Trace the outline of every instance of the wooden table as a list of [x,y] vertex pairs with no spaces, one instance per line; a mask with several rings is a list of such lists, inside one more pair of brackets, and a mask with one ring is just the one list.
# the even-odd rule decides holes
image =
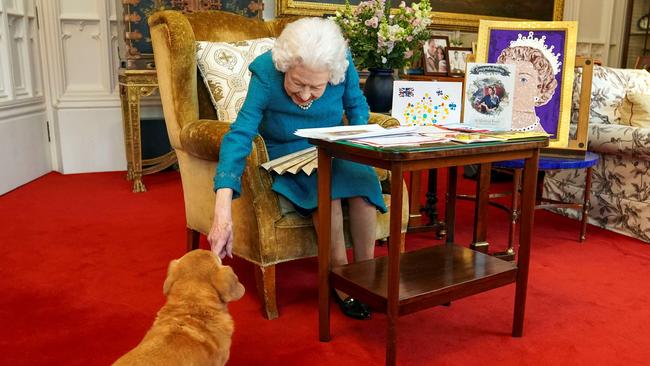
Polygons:
[[[319,236],[319,339],[325,342],[330,340],[330,284],[368,304],[376,311],[386,312],[388,319],[386,365],[396,365],[397,344],[397,321],[400,316],[516,282],[514,318],[512,336],[522,337],[532,228],[539,150],[548,144],[548,140],[527,142],[472,145],[449,145],[422,151],[411,151],[368,148],[346,142],[331,142],[309,139],[318,148]],[[489,176],[489,167],[491,162],[513,159],[525,159],[522,200],[520,243],[517,263],[504,261],[481,252],[450,243],[400,254],[401,214],[391,214],[390,220],[390,243],[388,256],[342,266],[330,268],[331,186],[331,158],[339,158],[391,170],[391,212],[398,213],[402,211],[402,179],[404,172],[436,168],[481,164],[482,172],[479,200],[475,213],[474,242],[485,242]],[[448,219],[449,230],[453,231],[453,213]]]
[[151,95],[158,87],[156,70],[134,70],[120,69],[118,75],[122,112],[127,164],[127,180],[133,180],[133,192],[145,192],[146,188],[142,180],[142,176],[160,171],[170,166],[176,162],[176,156],[173,150],[159,157],[142,160],[141,143],[140,98]]

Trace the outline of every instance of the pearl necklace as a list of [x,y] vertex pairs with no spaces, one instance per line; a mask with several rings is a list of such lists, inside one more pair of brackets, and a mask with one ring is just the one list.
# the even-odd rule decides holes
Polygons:
[[540,121],[539,117],[536,117],[536,122],[528,126],[520,128],[512,129],[512,131],[519,132],[528,132],[533,130],[538,126],[540,125]]
[[306,110],[310,108],[312,105],[313,104],[313,100],[310,100],[309,102],[303,105],[304,104],[297,104],[299,108],[303,109],[301,110]]

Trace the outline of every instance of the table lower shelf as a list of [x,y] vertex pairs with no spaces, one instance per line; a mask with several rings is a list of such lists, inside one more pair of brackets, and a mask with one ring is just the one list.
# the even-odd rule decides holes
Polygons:
[[[457,245],[439,245],[405,253],[400,254],[399,314],[403,315],[479,293],[515,282],[517,277],[517,267],[515,263],[509,262]],[[330,273],[331,285],[371,305],[374,311],[386,312],[387,300],[388,257],[380,257],[375,259],[333,268]]]

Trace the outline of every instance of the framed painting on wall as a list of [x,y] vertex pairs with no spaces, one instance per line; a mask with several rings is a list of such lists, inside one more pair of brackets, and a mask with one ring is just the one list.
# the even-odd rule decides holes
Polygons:
[[[430,1],[432,10],[432,27],[439,29],[446,29],[476,31],[480,19],[499,20],[532,20],[545,21],[562,20],[564,4],[564,0],[550,0],[546,1],[534,0],[437,0]],[[276,0],[276,16],[298,15],[305,16],[321,16],[334,13],[338,10],[342,10],[345,4],[345,0]],[[397,8],[401,0],[390,0],[393,8]],[[350,4],[354,6],[359,4],[361,0],[350,0]],[[405,4],[410,5],[415,1],[409,0]]]
[[571,104],[577,37],[577,22],[515,22],[481,21],[479,28],[476,62],[513,64],[517,66],[516,75],[515,94],[513,98],[513,131],[543,131],[549,134],[551,148],[564,148],[568,146]]
[[163,10],[176,10],[188,13],[201,11],[218,10],[230,12],[249,17],[262,18],[263,4],[262,0],[234,0],[230,1],[212,0],[111,0],[115,2],[119,33],[122,40],[117,44],[122,67],[129,69],[155,69],[153,62],[153,52],[148,24],[148,17],[155,12]]

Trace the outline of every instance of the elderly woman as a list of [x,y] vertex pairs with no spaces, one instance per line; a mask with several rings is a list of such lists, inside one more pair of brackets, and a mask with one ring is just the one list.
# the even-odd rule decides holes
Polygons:
[[[222,141],[219,162],[214,182],[216,193],[214,221],[208,237],[213,252],[222,257],[231,255],[233,242],[231,208],[231,201],[239,196],[241,189],[241,179],[247,155],[251,152],[251,142],[258,133],[264,138],[270,159],[274,159],[309,147],[307,140],[292,134],[296,129],[305,128],[340,126],[344,112],[350,124],[366,124],[369,116],[367,103],[359,87],[359,79],[340,29],[333,21],[319,18],[304,18],[288,25],[277,39],[273,49],[255,59],[249,67],[252,75],[247,96],[235,122]],[[347,264],[347,258],[344,240],[341,200],[346,199],[349,207],[350,225],[355,262],[373,258],[376,223],[376,209],[386,212],[378,179],[373,169],[367,166],[335,158],[332,167],[332,211],[331,260],[333,265]],[[302,216],[311,215],[317,222],[317,176],[300,173],[275,176],[272,188],[281,198],[289,201]],[[359,319],[369,319],[371,315],[366,305],[341,293],[335,293],[335,297],[345,315]]]

